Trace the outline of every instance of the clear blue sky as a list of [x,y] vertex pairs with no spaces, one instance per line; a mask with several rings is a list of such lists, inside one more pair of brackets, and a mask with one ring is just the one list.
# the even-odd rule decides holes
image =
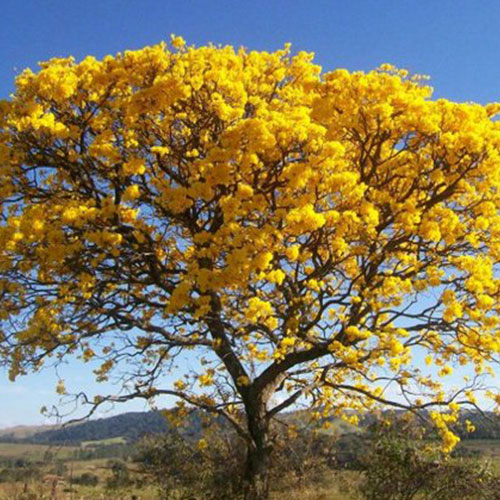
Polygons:
[[[315,52],[317,62],[326,70],[342,67],[354,70],[370,70],[385,62],[417,72],[430,75],[436,97],[446,97],[453,100],[487,102],[500,100],[500,0],[266,0],[205,0],[82,0],[2,0],[0,39],[0,99],[12,93],[14,76],[27,66],[35,68],[37,62],[56,56],[74,55],[78,60],[89,54],[99,57],[127,49],[133,49],[168,39],[171,32],[183,36],[189,44],[201,45],[210,42],[243,46],[258,50],[272,50],[282,47],[285,42],[291,42],[294,49]],[[0,426],[40,422],[39,407],[57,401],[53,394],[56,377],[49,372],[39,376],[23,378],[13,386],[0,376]],[[61,371],[70,389],[89,383],[88,368],[82,369],[73,365]]]

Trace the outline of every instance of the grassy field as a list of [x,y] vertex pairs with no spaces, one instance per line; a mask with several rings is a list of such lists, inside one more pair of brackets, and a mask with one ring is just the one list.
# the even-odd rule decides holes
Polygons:
[[[64,485],[59,485],[56,489],[55,496],[51,498],[52,488],[51,483],[37,481],[28,483],[26,487],[23,483],[0,483],[0,500],[110,500],[132,500],[135,494],[136,500],[158,500],[158,490],[154,487],[150,486],[139,488],[127,488],[110,491],[103,486],[90,487],[75,485],[70,488]],[[275,491],[271,495],[271,500],[356,500],[334,484],[338,477],[330,476],[314,485],[296,489]]]
[[[64,462],[66,469],[64,476],[65,480],[58,485],[54,491],[52,481],[40,479],[23,482],[16,482],[0,483],[0,500],[133,500],[135,495],[136,500],[158,500],[158,490],[155,486],[131,487],[110,490],[106,489],[106,480],[110,475],[109,462],[108,458],[86,460],[73,460],[76,447],[57,447],[42,445],[0,443],[0,461],[7,460],[25,459],[34,462],[42,462],[48,451]],[[346,472],[328,474],[314,482],[314,486],[308,485],[301,488],[273,491],[271,500],[280,500],[284,498],[288,500],[354,500],[343,491],[339,483],[345,483],[345,479],[352,473]],[[99,484],[96,486],[70,485],[70,478],[78,477],[86,473],[99,477]],[[128,467],[132,477],[138,477],[136,465],[128,462]],[[51,466],[41,467],[42,477],[51,472]],[[110,444],[115,444],[116,440],[108,440]],[[86,448],[95,444],[85,443]]]
[[[53,458],[52,463],[39,466],[41,473],[38,479],[25,482],[0,482],[0,500],[159,500],[157,487],[150,485],[139,487],[131,486],[109,490],[106,486],[107,480],[111,475],[110,458],[79,460],[74,459],[78,447],[71,447],[23,444],[0,443],[0,462],[9,460],[24,459],[28,461],[42,463],[49,451]],[[304,486],[272,491],[271,500],[359,500],[350,491],[349,487],[356,483],[359,476],[357,472],[341,470],[328,472],[310,481]],[[469,440],[460,444],[460,446],[491,462],[496,470],[500,473],[500,441],[490,440]],[[54,458],[63,462],[65,467],[64,480],[53,491],[53,482],[41,479],[48,473],[53,474]],[[71,479],[81,477],[83,473],[99,477],[99,482],[97,486],[70,485]],[[137,464],[127,461],[127,467],[134,484],[139,477]],[[104,443],[91,441],[82,445],[87,449]],[[106,440],[106,444],[117,444],[122,441],[112,439]],[[286,479],[280,483],[287,485]]]
[[6,460],[27,459],[31,461],[42,461],[48,451],[49,452],[60,460],[66,460],[72,457],[78,448],[76,447],[31,444],[17,443],[0,443],[0,461]]
[[[0,484],[0,500],[132,500],[134,497],[138,500],[158,500],[158,491],[152,487],[138,489],[134,488],[128,488],[111,492],[102,487],[95,487],[75,486],[69,487],[62,485],[57,486],[54,496],[52,486],[49,482],[38,481],[25,484],[21,483],[4,483]],[[337,500],[345,500],[341,498]]]
[[111,438],[107,439],[90,441],[82,441],[81,446],[83,448],[94,447],[110,445],[117,444],[124,444],[128,441],[123,437],[114,437],[116,438]]
[[496,458],[500,459],[500,441],[496,440],[479,440],[468,440],[461,443],[460,445],[469,450],[474,450],[480,453],[482,457],[491,458]]
[[346,490],[346,485],[356,481],[357,474],[349,471],[337,471],[328,473],[316,479],[313,484],[298,488],[284,490],[273,492],[271,496],[271,500],[356,500]]

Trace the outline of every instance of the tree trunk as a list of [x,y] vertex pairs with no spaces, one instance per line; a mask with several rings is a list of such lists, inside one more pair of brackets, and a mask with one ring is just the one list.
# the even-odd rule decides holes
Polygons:
[[245,476],[245,500],[267,500],[269,495],[270,454],[271,449],[267,447],[258,447],[252,446],[248,448]]
[[244,500],[267,500],[269,497],[269,480],[271,460],[272,445],[269,434],[269,426],[266,420],[262,417],[253,415],[249,417],[248,427],[253,439],[252,443],[248,445],[244,483]]

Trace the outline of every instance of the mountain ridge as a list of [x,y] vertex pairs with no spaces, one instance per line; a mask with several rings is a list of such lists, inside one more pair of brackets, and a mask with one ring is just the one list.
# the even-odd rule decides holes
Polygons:
[[[156,411],[128,412],[108,417],[102,417],[68,425],[40,426],[17,426],[0,430],[0,442],[13,442],[35,444],[63,444],[74,445],[89,441],[100,441],[121,438],[130,443],[135,442],[146,434],[157,434],[167,432],[173,428],[165,415],[165,409]],[[485,415],[478,412],[472,413],[468,412],[461,415],[460,422],[457,431],[463,439],[487,439],[500,440],[500,416],[492,413]],[[193,412],[188,416],[181,432],[188,437],[197,438],[201,437],[202,431],[202,414],[199,410]],[[358,429],[337,418],[329,418],[332,424],[333,432],[341,434],[361,432],[373,423],[373,418],[363,418]],[[307,412],[301,411],[287,413],[285,418],[294,423],[307,423],[310,419]],[[471,433],[465,433],[464,428],[465,420],[469,420],[477,429]],[[397,418],[397,414],[393,414],[393,418]]]
[[[32,432],[23,436],[18,426],[0,431],[0,442],[20,442],[32,444],[69,444],[73,445],[88,441],[97,441],[122,438],[129,442],[136,441],[146,434],[156,434],[169,431],[172,427],[165,416],[163,411],[135,412],[128,412],[108,417],[103,417],[65,425],[54,426],[47,429],[42,428],[37,432]],[[186,434],[199,434],[201,427],[199,415],[194,412],[188,417],[186,428]]]

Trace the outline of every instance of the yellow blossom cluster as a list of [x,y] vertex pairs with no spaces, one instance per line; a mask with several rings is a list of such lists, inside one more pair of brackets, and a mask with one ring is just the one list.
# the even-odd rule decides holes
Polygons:
[[[18,75],[14,96],[0,104],[0,356],[11,358],[11,377],[42,365],[43,358],[78,350],[87,361],[96,355],[93,339],[106,339],[110,331],[122,332],[123,344],[139,349],[148,374],[185,348],[210,350],[214,367],[200,372],[196,380],[208,399],[191,393],[189,401],[207,406],[221,394],[207,395],[228,372],[238,401],[242,394],[271,394],[274,389],[317,392],[316,403],[341,415],[385,401],[383,393],[365,382],[383,371],[399,388],[411,383],[442,399],[442,386],[412,362],[414,346],[427,351],[426,363],[436,365],[440,376],[450,376],[454,365],[471,364],[479,374],[500,354],[499,264],[500,257],[500,124],[494,117],[500,106],[435,100],[423,79],[387,65],[367,73],[339,69],[323,74],[307,52],[292,53],[289,46],[272,53],[209,45],[196,48],[173,36],[170,47],[164,43],[103,58],[53,59]],[[98,376],[105,380],[118,348],[110,338]],[[442,414],[432,414],[448,450],[455,444]],[[127,335],[139,331],[146,342],[129,342]],[[188,393],[191,387],[177,384],[176,390]]]

